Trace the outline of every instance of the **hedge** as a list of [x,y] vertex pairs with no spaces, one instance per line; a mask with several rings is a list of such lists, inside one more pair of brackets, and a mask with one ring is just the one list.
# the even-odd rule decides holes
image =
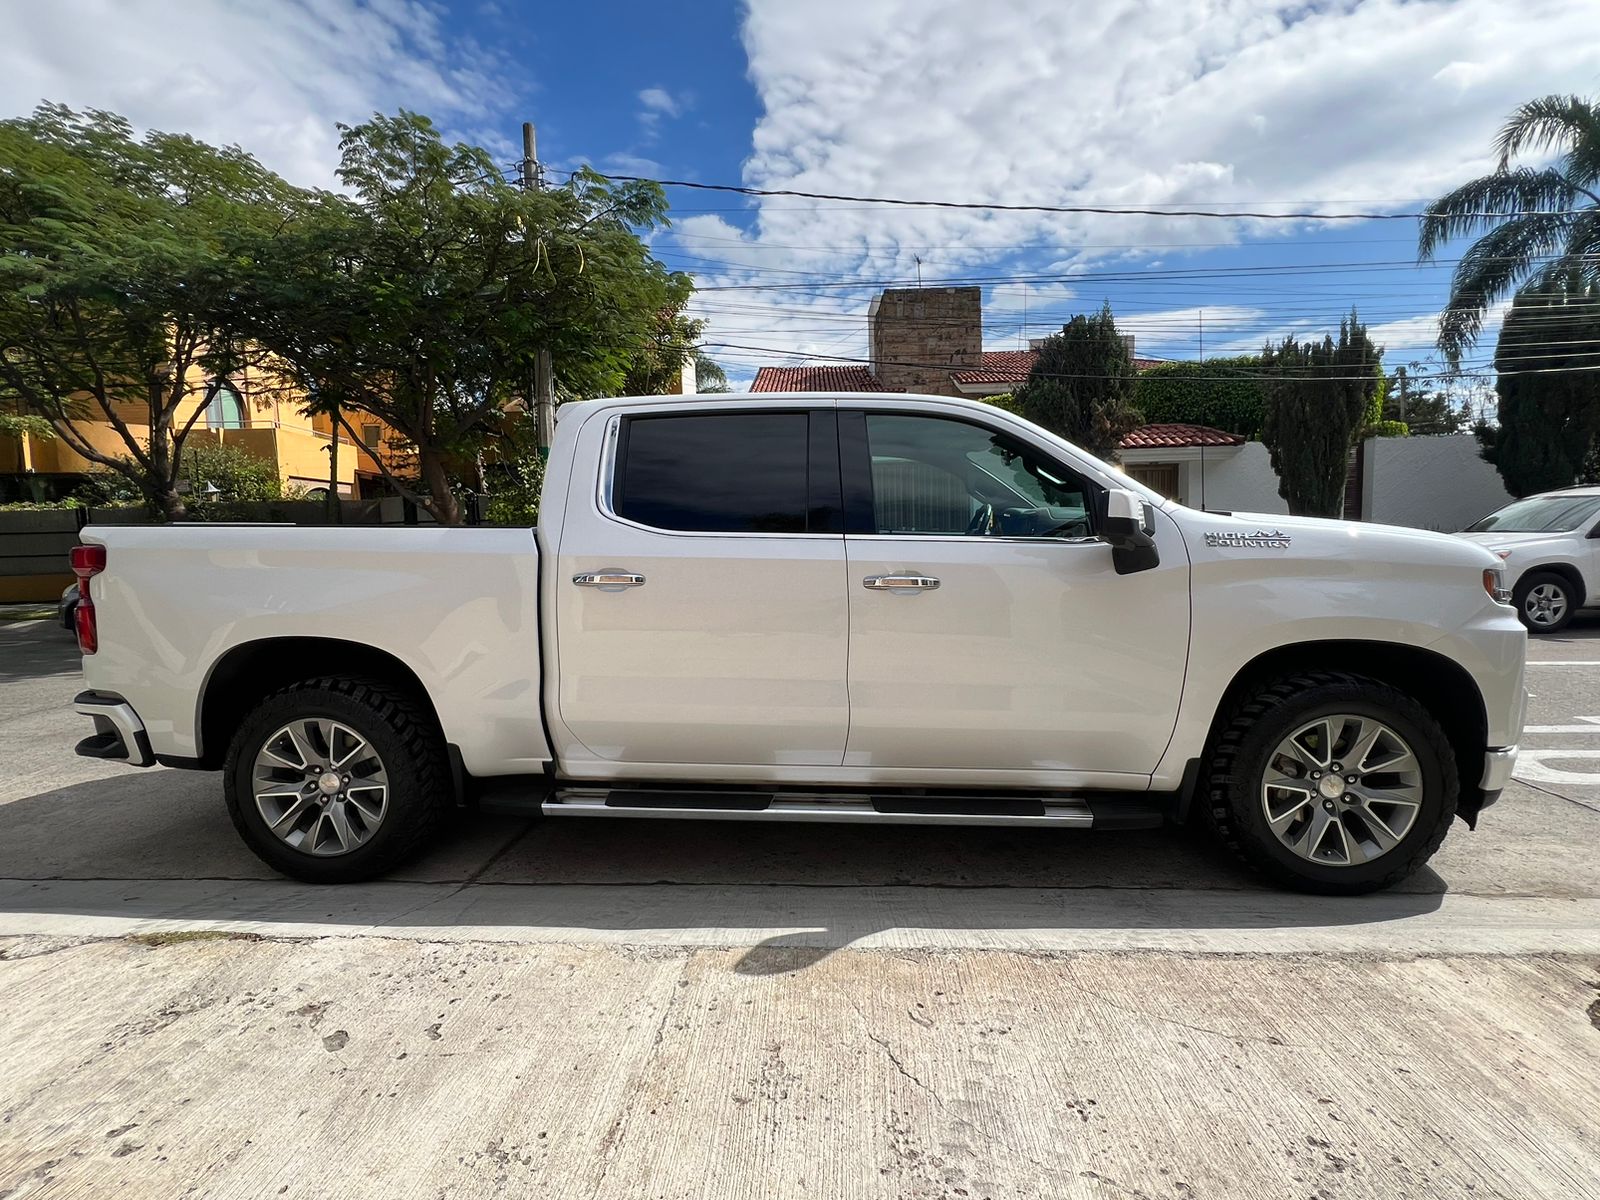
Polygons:
[[1265,390],[1259,377],[1262,364],[1255,355],[1212,359],[1202,362],[1180,361],[1161,363],[1139,373],[1133,401],[1147,423],[1183,423],[1203,425],[1258,440],[1264,418]]

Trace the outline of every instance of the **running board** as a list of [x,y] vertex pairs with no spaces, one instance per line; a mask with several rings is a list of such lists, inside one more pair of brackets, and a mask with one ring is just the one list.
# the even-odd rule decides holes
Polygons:
[[696,791],[667,789],[563,788],[553,794],[540,805],[544,815],[725,820],[986,826],[1042,826],[1068,828],[1151,828],[1163,824],[1167,810],[1144,793],[1106,800],[1070,797],[962,796],[924,796],[858,793]]

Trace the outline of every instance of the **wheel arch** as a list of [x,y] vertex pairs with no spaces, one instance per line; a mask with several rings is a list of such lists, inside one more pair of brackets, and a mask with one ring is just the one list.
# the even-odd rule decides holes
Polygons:
[[1539,573],[1548,573],[1558,575],[1573,588],[1573,602],[1572,606],[1574,610],[1584,607],[1587,600],[1585,583],[1581,571],[1573,564],[1562,561],[1553,561],[1533,564],[1522,570],[1512,586],[1514,590],[1520,587],[1525,580]]
[[1441,724],[1453,752],[1461,785],[1458,814],[1472,827],[1485,799],[1479,785],[1487,739],[1487,711],[1477,682],[1462,665],[1435,651],[1398,643],[1351,640],[1327,640],[1277,646],[1249,661],[1235,675],[1222,696],[1208,733],[1205,752],[1208,759],[1219,735],[1242,704],[1274,681],[1309,671],[1335,671],[1367,677],[1401,690],[1425,706]]
[[298,681],[323,676],[361,677],[381,681],[406,692],[439,724],[439,715],[425,686],[412,668],[389,652],[345,639],[310,637],[283,637],[253,640],[230,648],[210,669],[199,693],[196,728],[199,768],[213,770],[221,768],[234,731],[252,707],[272,692]]

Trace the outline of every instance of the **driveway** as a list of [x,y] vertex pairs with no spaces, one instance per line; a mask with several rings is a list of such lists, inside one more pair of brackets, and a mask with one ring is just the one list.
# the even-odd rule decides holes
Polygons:
[[1534,642],[1526,773],[1472,833],[1458,825],[1430,869],[1396,893],[1338,901],[1263,890],[1192,834],[1162,832],[1088,833],[469,818],[428,857],[393,879],[356,888],[311,888],[276,878],[236,841],[213,776],[105,765],[70,754],[84,723],[65,709],[79,682],[71,638],[44,622],[0,626],[0,1046],[0,1195],[134,1195],[715,1196],[1454,1197],[1600,1194],[1595,1062],[1600,1026],[1600,624]]

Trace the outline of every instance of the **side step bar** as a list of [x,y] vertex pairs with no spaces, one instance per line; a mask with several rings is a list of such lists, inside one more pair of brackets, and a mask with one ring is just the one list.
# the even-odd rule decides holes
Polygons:
[[1040,826],[1074,828],[1151,828],[1164,824],[1168,807],[1163,796],[1135,793],[1112,798],[1060,796],[938,796],[854,793],[704,791],[567,787],[557,790],[540,805],[544,815],[766,821],[990,826]]

